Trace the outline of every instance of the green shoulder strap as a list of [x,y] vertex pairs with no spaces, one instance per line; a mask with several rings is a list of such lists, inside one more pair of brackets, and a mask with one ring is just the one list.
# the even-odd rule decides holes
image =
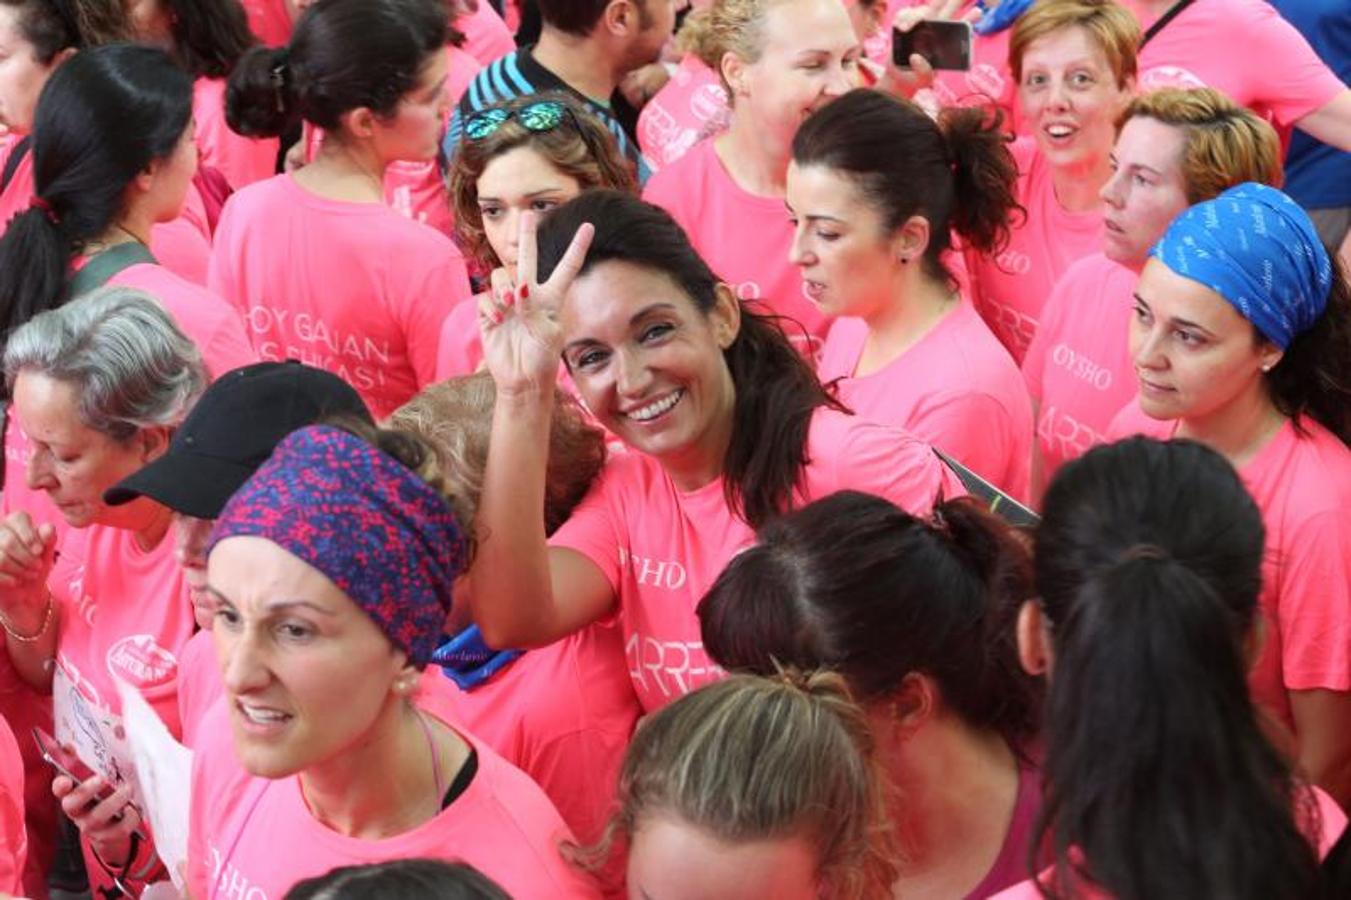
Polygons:
[[86,264],[72,276],[70,284],[70,298],[74,299],[101,287],[122,271],[136,264],[157,262],[146,246],[138,241],[129,241],[109,248],[90,258]]

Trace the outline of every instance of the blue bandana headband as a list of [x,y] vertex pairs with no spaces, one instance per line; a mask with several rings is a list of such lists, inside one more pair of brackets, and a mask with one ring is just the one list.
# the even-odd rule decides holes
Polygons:
[[1244,183],[1229,189],[1212,200],[1194,205],[1179,216],[1149,253],[1174,272],[1219,293],[1275,345],[1286,350],[1293,339],[1311,327],[1326,309],[1332,281],[1332,263],[1307,214],[1284,192],[1256,183]]
[[416,665],[431,662],[451,607],[453,584],[467,563],[467,543],[445,499],[412,471],[360,438],[330,426],[311,426],[292,433],[227,503],[210,537],[208,551],[224,538],[243,535],[263,537],[317,569],[353,600]]

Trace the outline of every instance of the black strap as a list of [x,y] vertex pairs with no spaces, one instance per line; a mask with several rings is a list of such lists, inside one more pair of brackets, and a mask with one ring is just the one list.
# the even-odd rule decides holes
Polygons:
[[146,246],[138,241],[128,241],[109,248],[90,258],[84,266],[72,276],[70,284],[70,298],[74,299],[101,287],[122,271],[134,265],[157,262]]
[[7,190],[20,164],[29,151],[31,144],[31,135],[26,135],[15,144],[4,166],[3,173],[0,177],[0,194]]
[[1170,8],[1144,32],[1138,49],[1141,49],[1181,13],[1192,4],[1193,0],[1179,0]]

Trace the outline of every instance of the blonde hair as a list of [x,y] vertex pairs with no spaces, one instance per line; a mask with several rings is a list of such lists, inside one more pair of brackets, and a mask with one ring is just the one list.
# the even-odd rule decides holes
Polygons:
[[629,841],[647,817],[668,816],[730,844],[789,837],[806,838],[819,854],[819,876],[830,897],[842,900],[889,895],[897,873],[893,833],[887,821],[883,776],[876,761],[872,735],[863,710],[853,702],[841,675],[822,672],[804,675],[787,672],[773,678],[737,674],[688,694],[643,720],[628,748],[618,784],[618,808],[599,847],[581,853],[581,860],[594,866],[607,859],[615,840]]
[[1213,88],[1182,89],[1164,88],[1134,98],[1121,117],[1120,125],[1135,117],[1147,117],[1182,130],[1186,139],[1181,164],[1189,205],[1209,200],[1237,184],[1253,181],[1279,188],[1283,182],[1282,155],[1279,136],[1269,123]]
[[763,51],[765,41],[764,30],[765,20],[771,7],[785,3],[792,0],[716,0],[710,10],[708,48],[712,61],[711,66],[718,74],[729,97],[729,102],[734,102],[734,93],[722,70],[722,59],[727,53],[731,53],[749,65],[759,60]]
[[[434,449],[442,472],[468,521],[473,522],[482,493],[495,399],[495,383],[489,373],[481,372],[429,386],[395,411],[387,421],[390,426],[416,435]],[[555,410],[551,420],[545,490],[545,529],[550,534],[562,524],[587,492],[606,461],[606,453],[603,432],[589,422],[575,399],[555,388]]]
[[720,58],[712,27],[711,9],[706,8],[691,10],[686,16],[675,36],[675,48],[680,55],[693,54],[710,68],[716,71],[720,68]]
[[611,188],[636,193],[638,189],[633,164],[621,154],[612,135],[603,124],[572,98],[560,92],[546,92],[517,98],[487,109],[499,108],[515,112],[528,105],[546,100],[559,103],[567,110],[564,123],[546,131],[529,131],[514,115],[504,121],[489,136],[476,140],[462,135],[448,174],[448,189],[455,218],[455,232],[463,250],[476,261],[492,268],[501,264],[487,239],[478,202],[477,182],[489,164],[498,157],[522,146],[529,146],[562,173],[576,180],[582,189]]
[[1143,35],[1135,15],[1115,0],[1038,0],[1017,21],[1010,36],[1008,61],[1016,81],[1021,84],[1023,57],[1030,45],[1040,38],[1069,27],[1079,27],[1085,29],[1105,55],[1120,88],[1137,75],[1137,49]]

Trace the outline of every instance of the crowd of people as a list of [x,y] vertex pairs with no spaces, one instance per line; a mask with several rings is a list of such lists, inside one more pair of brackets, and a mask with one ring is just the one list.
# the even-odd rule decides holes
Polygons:
[[[1072,900],[1329,900],[1351,896],[1351,12],[1334,0],[0,0],[0,628],[0,897],[397,898]],[[895,36],[943,19],[966,44],[963,69],[893,52]]]

